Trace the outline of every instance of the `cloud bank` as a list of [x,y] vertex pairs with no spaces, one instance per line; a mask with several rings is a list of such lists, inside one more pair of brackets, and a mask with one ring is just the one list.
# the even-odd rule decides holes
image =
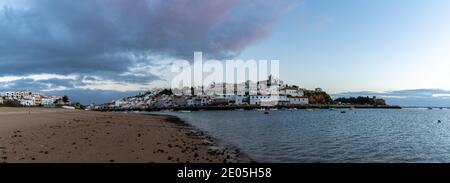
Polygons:
[[[157,70],[151,68],[161,68],[161,60],[190,59],[195,51],[203,51],[208,57],[221,58],[233,57],[250,45],[256,43],[269,35],[273,24],[282,13],[286,11],[294,3],[290,1],[252,0],[216,0],[212,1],[196,0],[84,0],[77,1],[67,0],[8,0],[0,3],[0,69],[0,78],[1,90],[15,89],[64,90],[102,87],[87,87],[89,79],[95,79],[99,85],[117,85],[120,90],[140,90],[153,81],[162,79]],[[27,76],[51,74],[46,79],[35,79]],[[74,76],[70,78],[60,78],[68,75]],[[144,71],[138,68],[150,68]]]

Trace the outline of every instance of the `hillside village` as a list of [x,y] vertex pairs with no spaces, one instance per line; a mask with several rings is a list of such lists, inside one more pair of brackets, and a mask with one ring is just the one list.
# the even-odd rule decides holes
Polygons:
[[47,107],[58,106],[66,105],[70,102],[67,96],[47,96],[41,93],[26,91],[9,91],[7,92],[1,92],[0,95],[0,105],[13,106],[15,107],[20,106],[43,106]]
[[[157,89],[141,93],[135,96],[122,98],[108,103],[99,105],[93,104],[86,107],[79,104],[74,105],[72,107],[90,110],[158,110],[171,109],[217,107],[221,109],[226,108],[251,107],[249,108],[272,107],[303,107],[315,105],[364,105],[385,106],[386,104],[383,99],[365,97],[351,98],[339,98],[334,100],[324,91],[320,88],[310,90],[294,85],[285,84],[282,80],[275,79],[269,78],[270,79],[254,83],[249,81],[239,84],[228,84],[226,83],[214,84],[204,87],[185,87],[181,89]],[[67,96],[47,96],[41,93],[25,91],[0,92],[0,106],[20,107],[21,106],[61,107],[71,105]]]
[[[162,89],[145,92],[133,97],[128,97],[116,100],[106,104],[98,105],[91,105],[88,109],[95,109],[138,110],[153,110],[188,107],[199,107],[210,106],[221,107],[232,106],[236,107],[243,106],[266,107],[273,106],[298,106],[311,104],[324,104],[333,102],[331,97],[319,88],[312,90],[308,90],[295,85],[284,84],[282,80],[269,78],[268,80],[260,81],[256,83],[248,81],[240,84],[229,84],[225,83],[215,84],[214,83],[206,87],[201,87],[191,88],[187,87],[180,89]],[[231,94],[227,94],[227,89],[231,90]]]

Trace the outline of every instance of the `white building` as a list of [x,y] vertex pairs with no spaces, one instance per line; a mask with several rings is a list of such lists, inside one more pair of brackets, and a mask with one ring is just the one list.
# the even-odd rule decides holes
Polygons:
[[19,99],[20,104],[24,106],[34,106],[35,104],[34,105],[34,100],[30,98],[25,98],[23,99]]
[[279,93],[280,88],[283,84],[284,82],[281,80],[277,78],[273,78],[272,76],[268,76],[270,77],[266,80],[258,81],[257,84],[257,91],[258,95],[278,95]]
[[172,103],[174,107],[186,106],[187,104],[187,97],[183,96],[174,96],[172,100]]
[[31,99],[32,97],[33,103],[33,105],[39,106],[42,105],[42,95],[38,93],[33,93]]
[[197,97],[193,97],[195,98],[187,99],[186,102],[188,106],[206,106],[210,103],[209,102],[207,98]]
[[5,96],[9,99],[17,100],[20,99],[27,97],[31,97],[33,93],[32,92],[24,91],[8,91],[10,92],[5,92]]
[[55,101],[54,100],[52,97],[43,97],[42,100],[42,105],[45,106],[53,106]]
[[225,100],[226,99],[228,100],[230,104],[237,105],[243,105],[248,102],[244,102],[247,97],[239,95],[231,95],[229,96],[225,96]]
[[42,94],[28,91],[8,91],[3,94],[5,99],[9,100],[13,100],[17,101],[22,105],[26,106],[30,106],[41,105],[42,103],[42,98],[43,98]]
[[246,97],[242,96],[236,96],[234,97],[235,105],[242,105],[246,103],[244,101]]
[[309,104],[309,100],[308,97],[288,97],[289,103],[291,105],[307,105]]
[[250,104],[253,105],[269,106],[273,106],[282,104],[288,102],[288,100],[286,96],[274,95],[267,96],[257,95],[255,96],[250,96]]
[[208,96],[222,96],[226,94],[226,84],[222,83],[214,83],[204,87],[203,90],[204,94]]
[[190,87],[184,87],[180,89],[178,88],[173,88],[172,91],[175,97],[176,96],[188,96],[192,95],[192,88]]
[[172,106],[173,106],[172,101],[172,97],[167,95],[163,95],[161,96],[157,99],[153,105],[155,106],[153,107],[160,108],[166,108]]
[[115,100],[117,101],[113,101],[115,107],[121,107],[125,102],[122,100]]
[[296,97],[300,96],[304,96],[304,92],[303,90],[298,88],[299,87],[291,86],[287,86],[280,89],[280,95],[292,96]]

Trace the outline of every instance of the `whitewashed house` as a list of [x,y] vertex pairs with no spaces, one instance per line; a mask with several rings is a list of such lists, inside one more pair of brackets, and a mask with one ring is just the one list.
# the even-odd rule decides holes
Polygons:
[[116,107],[120,107],[126,102],[122,100],[115,100],[117,101],[113,101],[113,102],[115,106]]
[[20,104],[23,106],[34,106],[35,104],[34,105],[34,100],[30,98],[22,98],[24,99],[19,99]]
[[237,106],[241,105],[243,105],[247,102],[245,102],[246,97],[245,96],[237,95],[234,95],[226,97],[228,100],[230,104],[239,105]]
[[304,96],[298,97],[290,96],[292,97],[288,97],[289,103],[291,105],[307,105],[309,104],[309,100],[308,97],[302,97]]
[[53,106],[55,101],[54,100],[52,97],[44,97],[40,100],[42,100],[42,105],[45,106]]
[[236,96],[234,97],[235,105],[244,105],[245,104],[244,100],[245,102],[246,97],[244,96]]
[[206,106],[207,102],[206,98],[190,98],[192,99],[187,99],[186,102],[188,106],[195,107],[202,106]]
[[167,95],[163,95],[161,96],[157,99],[153,105],[154,107],[159,108],[165,108],[173,106],[172,101],[172,97]]
[[33,93],[31,99],[32,97],[33,103],[33,105],[39,106],[42,105],[42,97],[43,97],[42,95],[37,93]]
[[280,89],[280,93],[278,94],[282,95],[298,97],[299,96],[304,96],[304,91],[295,86],[286,86]]
[[250,104],[252,105],[271,106],[279,105],[284,103],[288,102],[288,100],[286,96],[278,95],[273,95],[267,96],[269,95],[264,96],[260,95],[252,96],[250,96]]
[[188,105],[186,97],[182,96],[174,96],[172,102],[174,107],[180,107]]
[[188,106],[207,106],[209,104],[209,100],[207,98],[201,97],[192,97],[194,98],[187,99],[186,102]]

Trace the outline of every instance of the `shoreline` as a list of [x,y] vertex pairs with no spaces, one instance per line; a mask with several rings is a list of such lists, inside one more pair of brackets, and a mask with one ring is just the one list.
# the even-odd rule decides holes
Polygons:
[[217,140],[208,136],[204,133],[193,128],[180,119],[172,116],[139,115],[116,112],[112,113],[58,109],[22,108],[0,108],[0,162],[13,163],[225,163],[239,163],[254,162],[238,149],[229,147],[220,147]]
[[177,107],[155,108],[113,108],[115,107],[107,108],[99,108],[92,111],[112,112],[141,111],[147,111],[151,112],[156,111],[172,110],[177,111],[187,110],[191,111],[206,110],[213,110],[211,111],[218,110],[247,110],[268,109],[272,108],[281,109],[354,109],[402,109],[402,106],[388,105],[377,106],[371,105],[323,105],[319,104],[317,105],[312,104],[308,105],[302,105],[280,106],[265,106],[267,107],[256,105],[234,106],[201,106],[181,107]]
[[229,144],[223,142],[219,139],[213,137],[207,133],[191,125],[184,120],[176,116],[168,114],[157,114],[147,113],[143,114],[137,113],[135,114],[142,115],[159,116],[163,116],[167,118],[167,122],[182,126],[188,128],[197,136],[203,139],[203,144],[209,146],[210,149],[214,151],[220,151],[217,153],[222,153],[231,157],[227,163],[258,163],[249,157],[249,155],[241,151],[237,146]]

